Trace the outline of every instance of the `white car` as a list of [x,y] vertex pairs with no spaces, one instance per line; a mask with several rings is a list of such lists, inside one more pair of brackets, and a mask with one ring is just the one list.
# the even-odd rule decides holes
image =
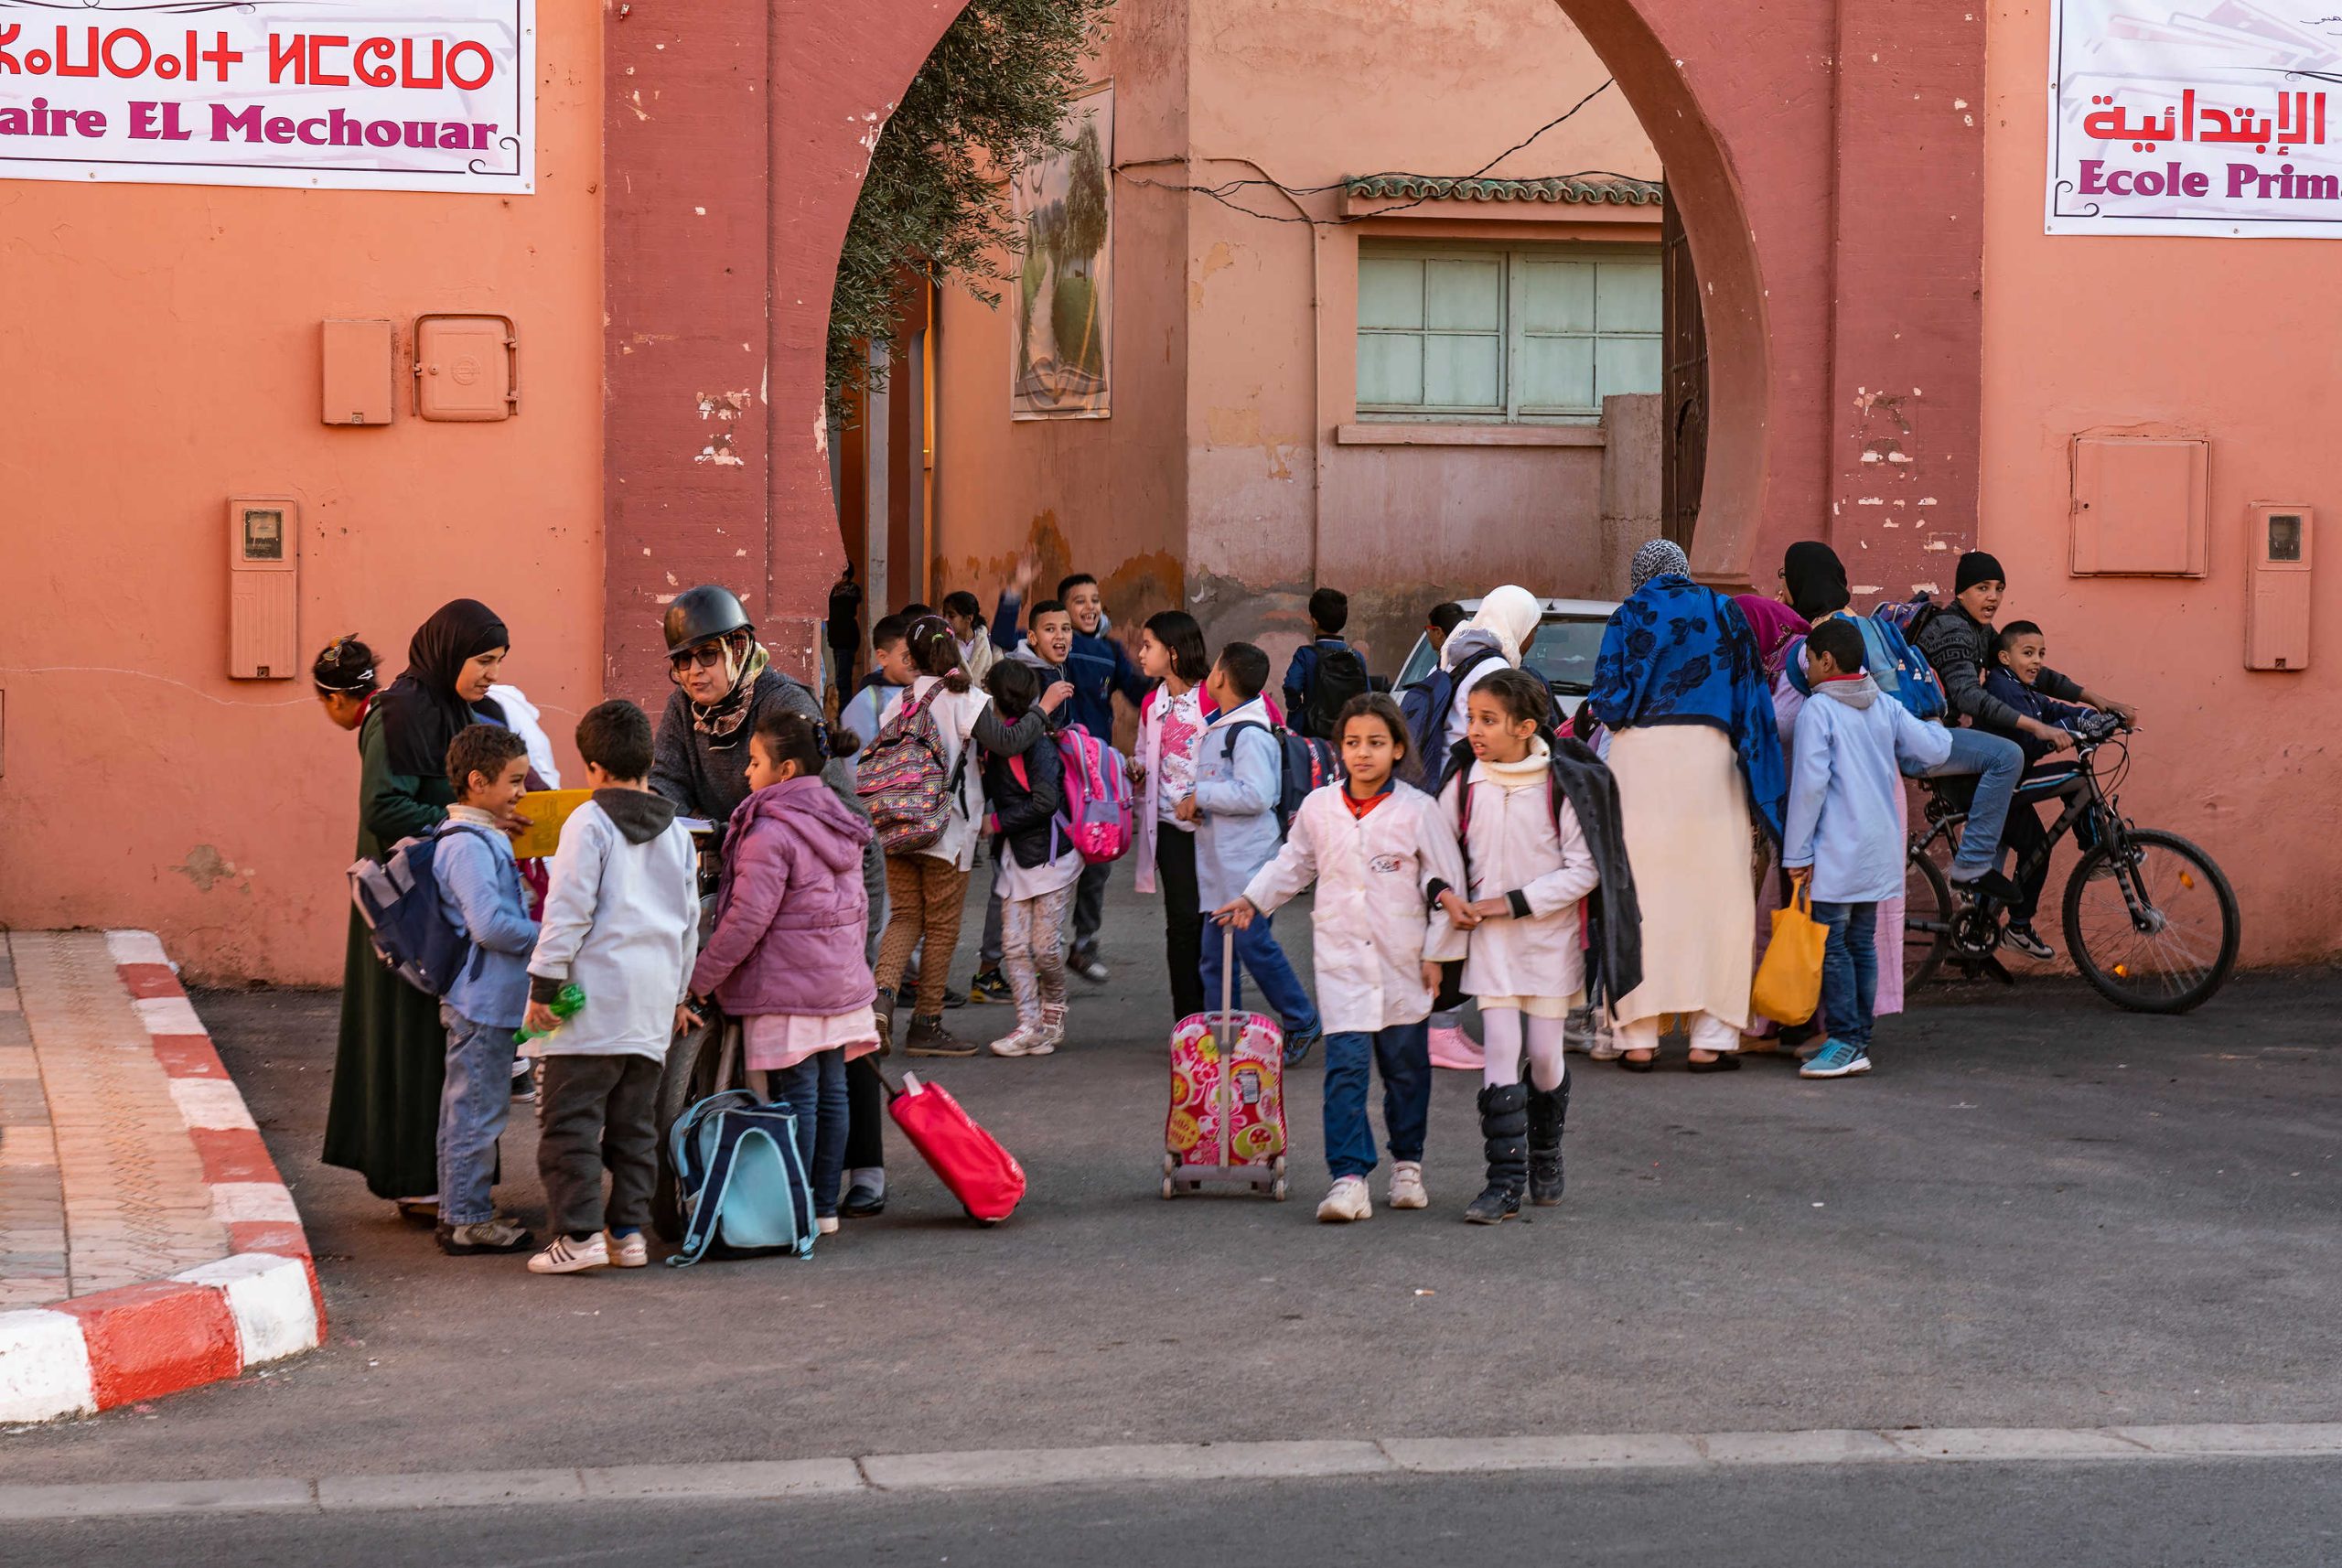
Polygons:
[[[1606,624],[1618,604],[1610,601],[1546,598],[1540,601],[1542,614],[1539,630],[1524,662],[1551,683],[1565,716],[1589,691]],[[1426,637],[1420,636],[1392,686],[1399,692],[1429,677],[1436,668],[1438,657]],[[1478,598],[1456,601],[1469,614],[1477,613],[1482,603]]]

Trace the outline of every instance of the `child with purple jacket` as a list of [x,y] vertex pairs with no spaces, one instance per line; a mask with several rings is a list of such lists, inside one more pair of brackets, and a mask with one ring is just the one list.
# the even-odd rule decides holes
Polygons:
[[867,900],[859,868],[873,827],[822,783],[822,771],[829,757],[852,756],[859,740],[802,714],[775,708],[760,715],[750,739],[747,775],[752,792],[730,818],[714,930],[692,974],[693,1003],[711,997],[743,1026],[746,1067],[768,1079],[767,1092],[795,1108],[800,1148],[808,1168],[819,1230],[834,1232],[849,1118],[845,1068],[849,1060],[879,1049],[875,983],[865,954]]

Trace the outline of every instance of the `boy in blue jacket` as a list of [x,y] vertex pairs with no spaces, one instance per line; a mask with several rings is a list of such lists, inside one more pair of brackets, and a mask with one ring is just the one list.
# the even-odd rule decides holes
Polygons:
[[[1198,742],[1194,790],[1177,807],[1178,819],[1196,825],[1197,877],[1201,912],[1208,918],[1241,897],[1253,877],[1279,854],[1283,835],[1274,811],[1282,791],[1284,751],[1260,695],[1271,674],[1268,656],[1255,645],[1235,641],[1224,647],[1205,683],[1219,712]],[[1234,957],[1252,976],[1284,1027],[1286,1063],[1299,1062],[1323,1034],[1318,1012],[1273,934],[1271,917],[1262,914],[1234,932]],[[1220,1007],[1223,940],[1207,932],[1200,966],[1207,1007]],[[1241,1011],[1241,975],[1230,977],[1230,1008]]]
[[449,746],[446,766],[457,796],[437,832],[442,839],[433,858],[443,916],[468,937],[477,950],[443,997],[440,1014],[448,1036],[436,1148],[440,1205],[436,1236],[442,1251],[453,1256],[514,1253],[534,1246],[532,1235],[492,1207],[491,1195],[498,1143],[508,1117],[513,1084],[514,1036],[526,1013],[530,985],[526,966],[540,929],[529,917],[511,843],[496,824],[513,811],[525,792],[529,764],[525,744],[517,733],[478,723],[460,731]]
[[1782,865],[1810,895],[1812,918],[1828,928],[1821,999],[1831,1037],[1799,1072],[1807,1078],[1837,1078],[1867,1072],[1877,980],[1875,929],[1878,906],[1904,887],[1906,846],[1898,807],[1904,776],[1942,764],[1950,754],[1950,732],[1916,718],[1897,701],[1884,696],[1864,669],[1864,639],[1853,621],[1831,618],[1815,626],[1804,642],[1804,671],[1812,692],[1797,718]]
[[[1101,742],[1112,744],[1114,732],[1113,697],[1118,693],[1135,708],[1151,685],[1121,642],[1105,632],[1102,591],[1093,575],[1077,572],[1061,579],[1055,597],[1072,619],[1072,638],[1062,660],[1062,679],[1073,687],[1072,695],[1054,715],[1059,725],[1079,725]],[[1104,983],[1111,975],[1099,958],[1098,941],[1111,864],[1087,865],[1077,885],[1072,923],[1071,970],[1091,983]],[[1027,555],[1001,597],[994,621],[995,644],[1015,650],[1016,613],[1037,574],[1037,562]]]

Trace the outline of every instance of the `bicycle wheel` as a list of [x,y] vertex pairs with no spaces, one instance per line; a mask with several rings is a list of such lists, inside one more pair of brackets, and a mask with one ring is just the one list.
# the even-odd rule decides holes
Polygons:
[[721,1071],[725,1019],[715,1013],[702,1028],[680,1034],[671,1042],[654,1103],[658,1133],[657,1171],[652,1199],[652,1230],[670,1244],[682,1240],[684,1226],[678,1180],[670,1155],[669,1132],[687,1109],[720,1088],[715,1080]]
[[2240,919],[2235,896],[2220,869],[2200,848],[2175,834],[2152,830],[2128,830],[2110,836],[2082,856],[2068,882],[2063,901],[2063,926],[2069,951],[2083,977],[2108,1000],[2128,1010],[2157,1014],[2184,1014],[2217,993],[2233,967],[2239,945]]
[[1953,896],[1943,872],[1927,856],[1915,851],[1907,856],[1902,958],[1907,991],[1919,987],[1937,976],[1952,943]]

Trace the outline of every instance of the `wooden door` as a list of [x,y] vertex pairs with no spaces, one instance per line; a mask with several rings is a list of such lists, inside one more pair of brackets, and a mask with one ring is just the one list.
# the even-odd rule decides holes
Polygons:
[[1708,354],[1696,274],[1687,239],[1671,199],[1662,212],[1662,305],[1666,432],[1662,478],[1662,533],[1689,550],[1702,497],[1708,419]]

